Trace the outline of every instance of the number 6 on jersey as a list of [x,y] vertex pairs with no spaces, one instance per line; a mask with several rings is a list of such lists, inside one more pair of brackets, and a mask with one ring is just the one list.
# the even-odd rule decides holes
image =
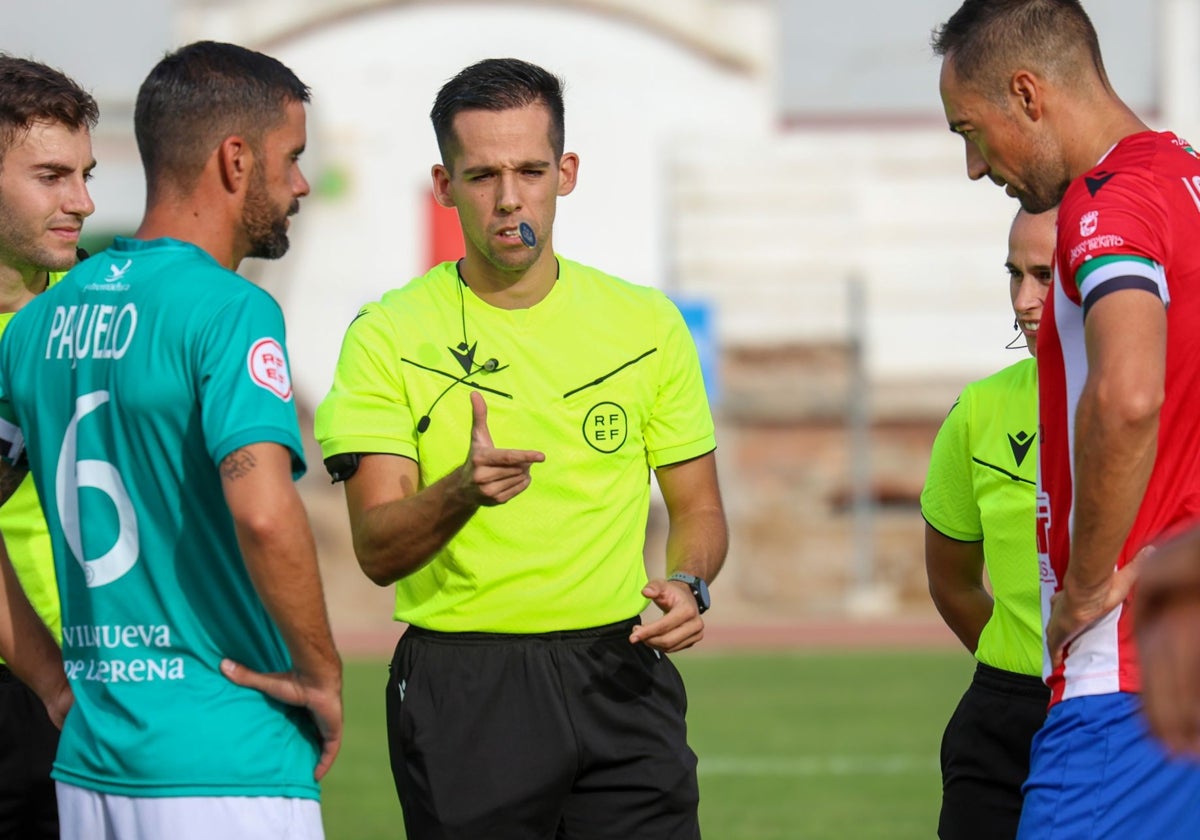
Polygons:
[[[55,483],[56,502],[64,536],[72,553],[84,571],[87,587],[92,588],[103,586],[118,580],[133,568],[139,555],[138,525],[131,500],[121,477],[114,466],[106,461],[77,459],[78,425],[89,414],[109,401],[110,396],[108,391],[95,391],[77,398],[75,412],[66,430],[57,465]],[[85,557],[80,525],[79,496],[82,488],[91,488],[101,491],[113,501],[118,517],[118,534],[114,545],[100,557],[90,560]]]

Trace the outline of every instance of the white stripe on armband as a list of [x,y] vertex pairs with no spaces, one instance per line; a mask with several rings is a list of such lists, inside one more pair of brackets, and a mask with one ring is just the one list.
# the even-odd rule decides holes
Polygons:
[[1157,291],[1157,295],[1165,305],[1169,305],[1170,297],[1164,268],[1157,263],[1136,258],[1108,260],[1090,272],[1086,262],[1076,273],[1077,279],[1081,273],[1085,276],[1079,284],[1081,300],[1085,302],[1105,283],[1120,278],[1141,278],[1148,281]]
[[24,451],[24,438],[21,429],[16,425],[0,417],[0,457],[13,464],[19,461]]

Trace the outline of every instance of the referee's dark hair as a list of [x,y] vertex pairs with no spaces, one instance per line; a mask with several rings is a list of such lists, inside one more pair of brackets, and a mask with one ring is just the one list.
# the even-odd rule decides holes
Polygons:
[[452,157],[458,148],[452,121],[458,113],[470,110],[502,111],[537,104],[545,105],[551,116],[550,143],[557,157],[563,154],[565,138],[563,83],[560,78],[536,65],[514,58],[482,60],[462,70],[439,90],[430,114],[443,163],[452,172]]
[[[1004,98],[1010,74],[1019,68],[1035,71],[1065,87],[1092,84],[1097,78],[1106,90],[1112,90],[1103,64],[1097,32],[1079,0],[966,0],[947,22],[934,30],[931,44],[935,55],[951,59],[956,78],[987,98],[1000,101]],[[1082,71],[1093,70],[1094,75]]]
[[270,56],[232,44],[200,40],[165,56],[153,69],[138,91],[134,119],[135,135],[145,171],[148,194],[152,197],[165,182],[184,190],[193,187],[210,155],[227,136],[239,135],[256,147],[264,135],[284,121],[287,103],[295,102],[308,103],[311,91],[289,68]]
[[35,122],[43,121],[62,125],[73,130],[90,129],[96,125],[99,115],[98,107],[93,97],[62,72],[41,63],[0,53],[0,165],[5,153],[21,133],[29,130]]

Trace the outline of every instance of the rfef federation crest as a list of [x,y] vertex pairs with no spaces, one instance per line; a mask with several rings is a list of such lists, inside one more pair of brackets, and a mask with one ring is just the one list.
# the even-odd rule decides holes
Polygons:
[[585,417],[582,430],[585,441],[594,449],[604,453],[616,452],[625,442],[628,436],[628,421],[625,409],[613,402],[602,402],[591,408]]
[[286,358],[281,346],[274,338],[262,338],[253,343],[248,356],[248,370],[253,381],[261,387],[272,392],[282,400],[286,402],[292,399],[292,388]]

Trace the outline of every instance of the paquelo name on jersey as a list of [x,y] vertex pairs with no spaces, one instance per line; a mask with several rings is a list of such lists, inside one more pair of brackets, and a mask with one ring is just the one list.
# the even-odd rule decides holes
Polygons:
[[119,359],[124,356],[130,345],[137,327],[138,317],[136,305],[132,302],[119,306],[104,304],[87,304],[55,307],[45,350],[45,359]]

